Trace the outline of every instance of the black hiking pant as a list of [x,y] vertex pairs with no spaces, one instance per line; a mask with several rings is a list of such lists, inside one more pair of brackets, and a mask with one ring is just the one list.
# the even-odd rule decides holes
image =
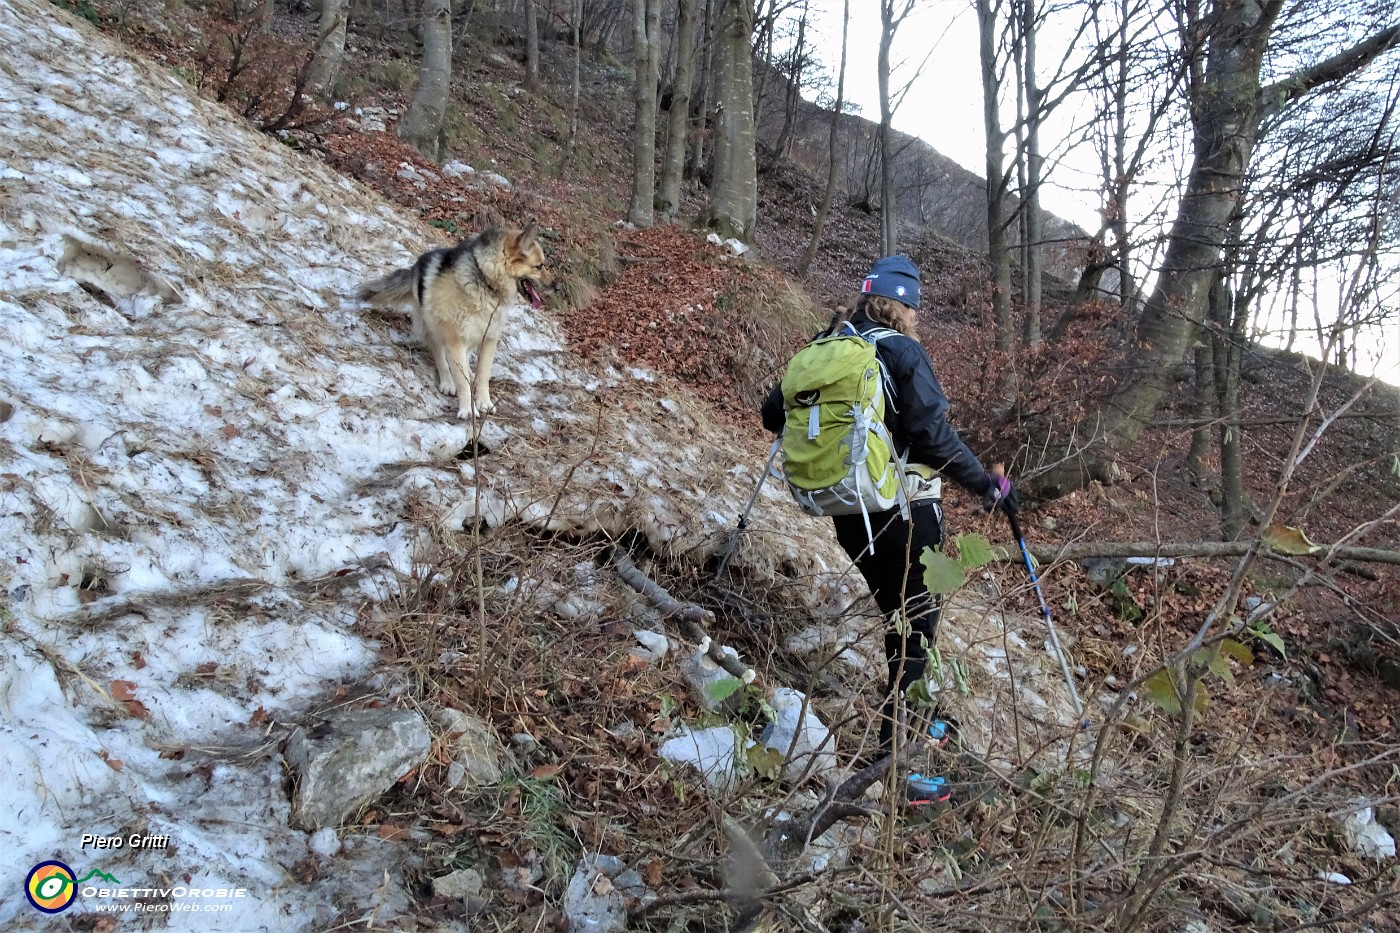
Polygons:
[[[881,753],[890,751],[894,724],[896,698],[924,675],[942,604],[929,594],[923,579],[924,568],[919,559],[925,548],[936,548],[943,542],[942,506],[934,500],[912,504],[907,522],[897,509],[869,515],[874,539],[874,552],[861,514],[833,516],[838,542],[857,565],[887,623],[885,638],[888,678],[879,731]],[[894,622],[895,614],[901,610],[908,623],[905,633]]]

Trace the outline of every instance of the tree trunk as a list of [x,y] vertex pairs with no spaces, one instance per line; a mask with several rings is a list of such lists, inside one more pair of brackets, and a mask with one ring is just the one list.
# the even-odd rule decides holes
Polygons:
[[850,11],[850,0],[845,0],[843,7],[843,19],[841,51],[837,90],[834,109],[832,113],[828,145],[828,171],[821,204],[815,222],[811,239],[797,267],[797,275],[805,277],[819,247],[834,198],[836,188],[838,145],[840,134],[841,113],[844,103],[844,91]]
[[783,123],[769,159],[760,172],[765,173],[773,171],[786,155],[792,140],[797,111],[800,101],[807,53],[806,44],[806,28],[808,16],[808,1],[804,0],[794,47],[791,73],[784,102]]
[[441,133],[450,87],[452,59],[451,13],[449,0],[424,0],[423,15],[424,53],[416,90],[408,110],[398,126],[398,134],[429,158],[438,159]]
[[1208,312],[1215,326],[1212,330],[1215,343],[1215,382],[1217,397],[1219,447],[1220,453],[1220,497],[1221,539],[1228,541],[1237,539],[1243,530],[1245,513],[1247,508],[1243,483],[1243,449],[1239,400],[1240,369],[1243,348],[1245,308],[1235,306],[1234,298],[1225,278],[1221,275],[1213,285],[1208,301]]
[[1043,171],[1043,159],[1040,149],[1039,134],[1042,117],[1042,95],[1036,79],[1036,9],[1034,0],[1021,0],[1022,9],[1023,75],[1026,106],[1025,150],[1026,187],[1023,195],[1024,227],[1024,301],[1026,317],[1024,327],[1026,344],[1031,347],[1037,346],[1041,339],[1042,263],[1043,217],[1039,197]]
[[756,224],[757,185],[753,112],[753,58],[750,38],[753,30],[753,0],[723,0],[716,36],[715,82],[717,115],[714,154],[714,175],[705,223],[724,237],[736,237],[746,243],[752,243]]
[[719,6],[724,0],[702,0],[705,3],[703,54],[698,96],[698,108],[697,129],[693,137],[694,146],[690,161],[693,174],[699,178],[705,168],[706,150],[706,141],[709,134],[709,122],[712,98],[715,45],[717,34],[716,22],[719,14]]
[[566,165],[571,162],[577,154],[580,107],[581,85],[581,64],[583,0],[572,0],[571,4],[573,24],[573,69],[572,92],[570,111],[569,134],[565,161]]
[[890,95],[890,49],[897,24],[894,17],[893,0],[881,0],[881,37],[878,51],[877,72],[881,121],[879,129],[880,161],[880,196],[882,216],[881,235],[881,256],[895,255],[898,247],[898,221],[894,174],[895,162]]
[[628,221],[638,226],[652,226],[655,195],[655,173],[657,90],[659,54],[659,22],[660,0],[634,0],[634,67],[635,73],[634,96],[633,175],[632,193],[627,216]]
[[1211,426],[1214,420],[1216,403],[1214,372],[1214,336],[1204,335],[1203,341],[1194,349],[1194,367],[1197,423],[1192,430],[1190,446],[1186,457],[1187,465],[1198,483],[1205,483],[1210,472],[1204,463],[1211,450]]
[[1008,240],[1007,179],[1005,175],[1003,147],[1006,134],[1001,128],[999,110],[1000,70],[996,55],[997,35],[996,17],[991,0],[977,0],[986,146],[985,168],[986,176],[986,204],[988,235],[988,256],[992,271],[992,305],[996,347],[1004,361],[1001,391],[1003,402],[1009,405],[1015,396],[1015,375],[1011,363],[1016,346],[1011,301],[1010,245]]
[[524,10],[526,30],[526,69],[524,86],[528,90],[533,92],[538,88],[540,51],[538,21],[537,0],[524,0]]
[[666,147],[662,162],[662,174],[658,202],[666,220],[673,220],[679,210],[690,119],[691,95],[694,73],[696,23],[701,0],[679,0],[676,64],[671,106],[668,112],[668,127]]
[[314,54],[306,84],[310,92],[320,99],[327,100],[332,97],[340,69],[343,63],[348,15],[346,0],[323,0],[321,16]]
[[1212,30],[1201,91],[1194,102],[1193,162],[1172,228],[1157,283],[1145,307],[1136,332],[1136,355],[1123,370],[1125,379],[1099,415],[1103,450],[1079,452],[1041,478],[1036,489],[1043,494],[1060,495],[1094,479],[1110,484],[1117,473],[1111,462],[1138,439],[1175,383],[1173,369],[1182,362],[1201,325],[1212,283],[1221,265],[1221,251],[1257,139],[1260,66],[1274,20],[1259,3],[1222,0],[1215,9],[1219,17]]

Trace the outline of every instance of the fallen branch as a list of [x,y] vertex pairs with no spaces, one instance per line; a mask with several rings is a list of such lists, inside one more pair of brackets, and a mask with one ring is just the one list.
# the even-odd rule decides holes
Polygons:
[[[1144,542],[1083,542],[1067,544],[1054,548],[1043,546],[1029,548],[1039,563],[1048,563],[1054,560],[1075,560],[1098,557],[1113,558],[1144,557],[1178,558],[1187,557],[1241,557],[1256,545],[1252,540],[1224,542],[1164,543]],[[1308,556],[1327,557],[1330,553],[1330,561],[1334,563],[1345,560],[1400,565],[1400,552],[1373,548],[1345,546],[1332,549],[1319,545],[1316,552]],[[1298,555],[1288,555],[1260,548],[1258,552],[1260,557],[1290,561],[1298,559]],[[1008,555],[1004,560],[1015,560],[1019,555]]]
[[735,656],[722,650],[722,646],[708,635],[707,627],[715,622],[714,614],[695,604],[677,600],[663,587],[645,574],[626,554],[617,552],[612,559],[620,579],[647,600],[664,618],[673,619],[678,623],[683,633],[698,644],[708,644],[706,655],[728,673],[742,680],[749,669]]

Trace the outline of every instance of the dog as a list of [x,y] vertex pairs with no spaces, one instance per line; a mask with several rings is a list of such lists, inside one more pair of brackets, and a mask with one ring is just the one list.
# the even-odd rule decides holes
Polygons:
[[[436,249],[421,255],[411,267],[396,270],[384,277],[361,285],[355,294],[359,300],[378,307],[409,307],[412,311],[415,334],[434,356],[440,391],[457,396],[459,419],[478,419],[495,408],[490,395],[490,374],[496,351],[512,306],[527,304],[536,310],[544,306],[542,291],[553,283],[534,218],[519,229],[499,226],[487,229],[451,248]],[[468,352],[476,351],[475,389],[468,367]]]

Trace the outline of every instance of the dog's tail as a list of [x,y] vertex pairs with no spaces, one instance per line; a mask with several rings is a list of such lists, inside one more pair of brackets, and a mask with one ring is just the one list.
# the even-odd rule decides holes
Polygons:
[[377,306],[400,306],[410,304],[416,300],[417,284],[417,266],[395,270],[386,276],[360,285],[354,295],[358,300]]

